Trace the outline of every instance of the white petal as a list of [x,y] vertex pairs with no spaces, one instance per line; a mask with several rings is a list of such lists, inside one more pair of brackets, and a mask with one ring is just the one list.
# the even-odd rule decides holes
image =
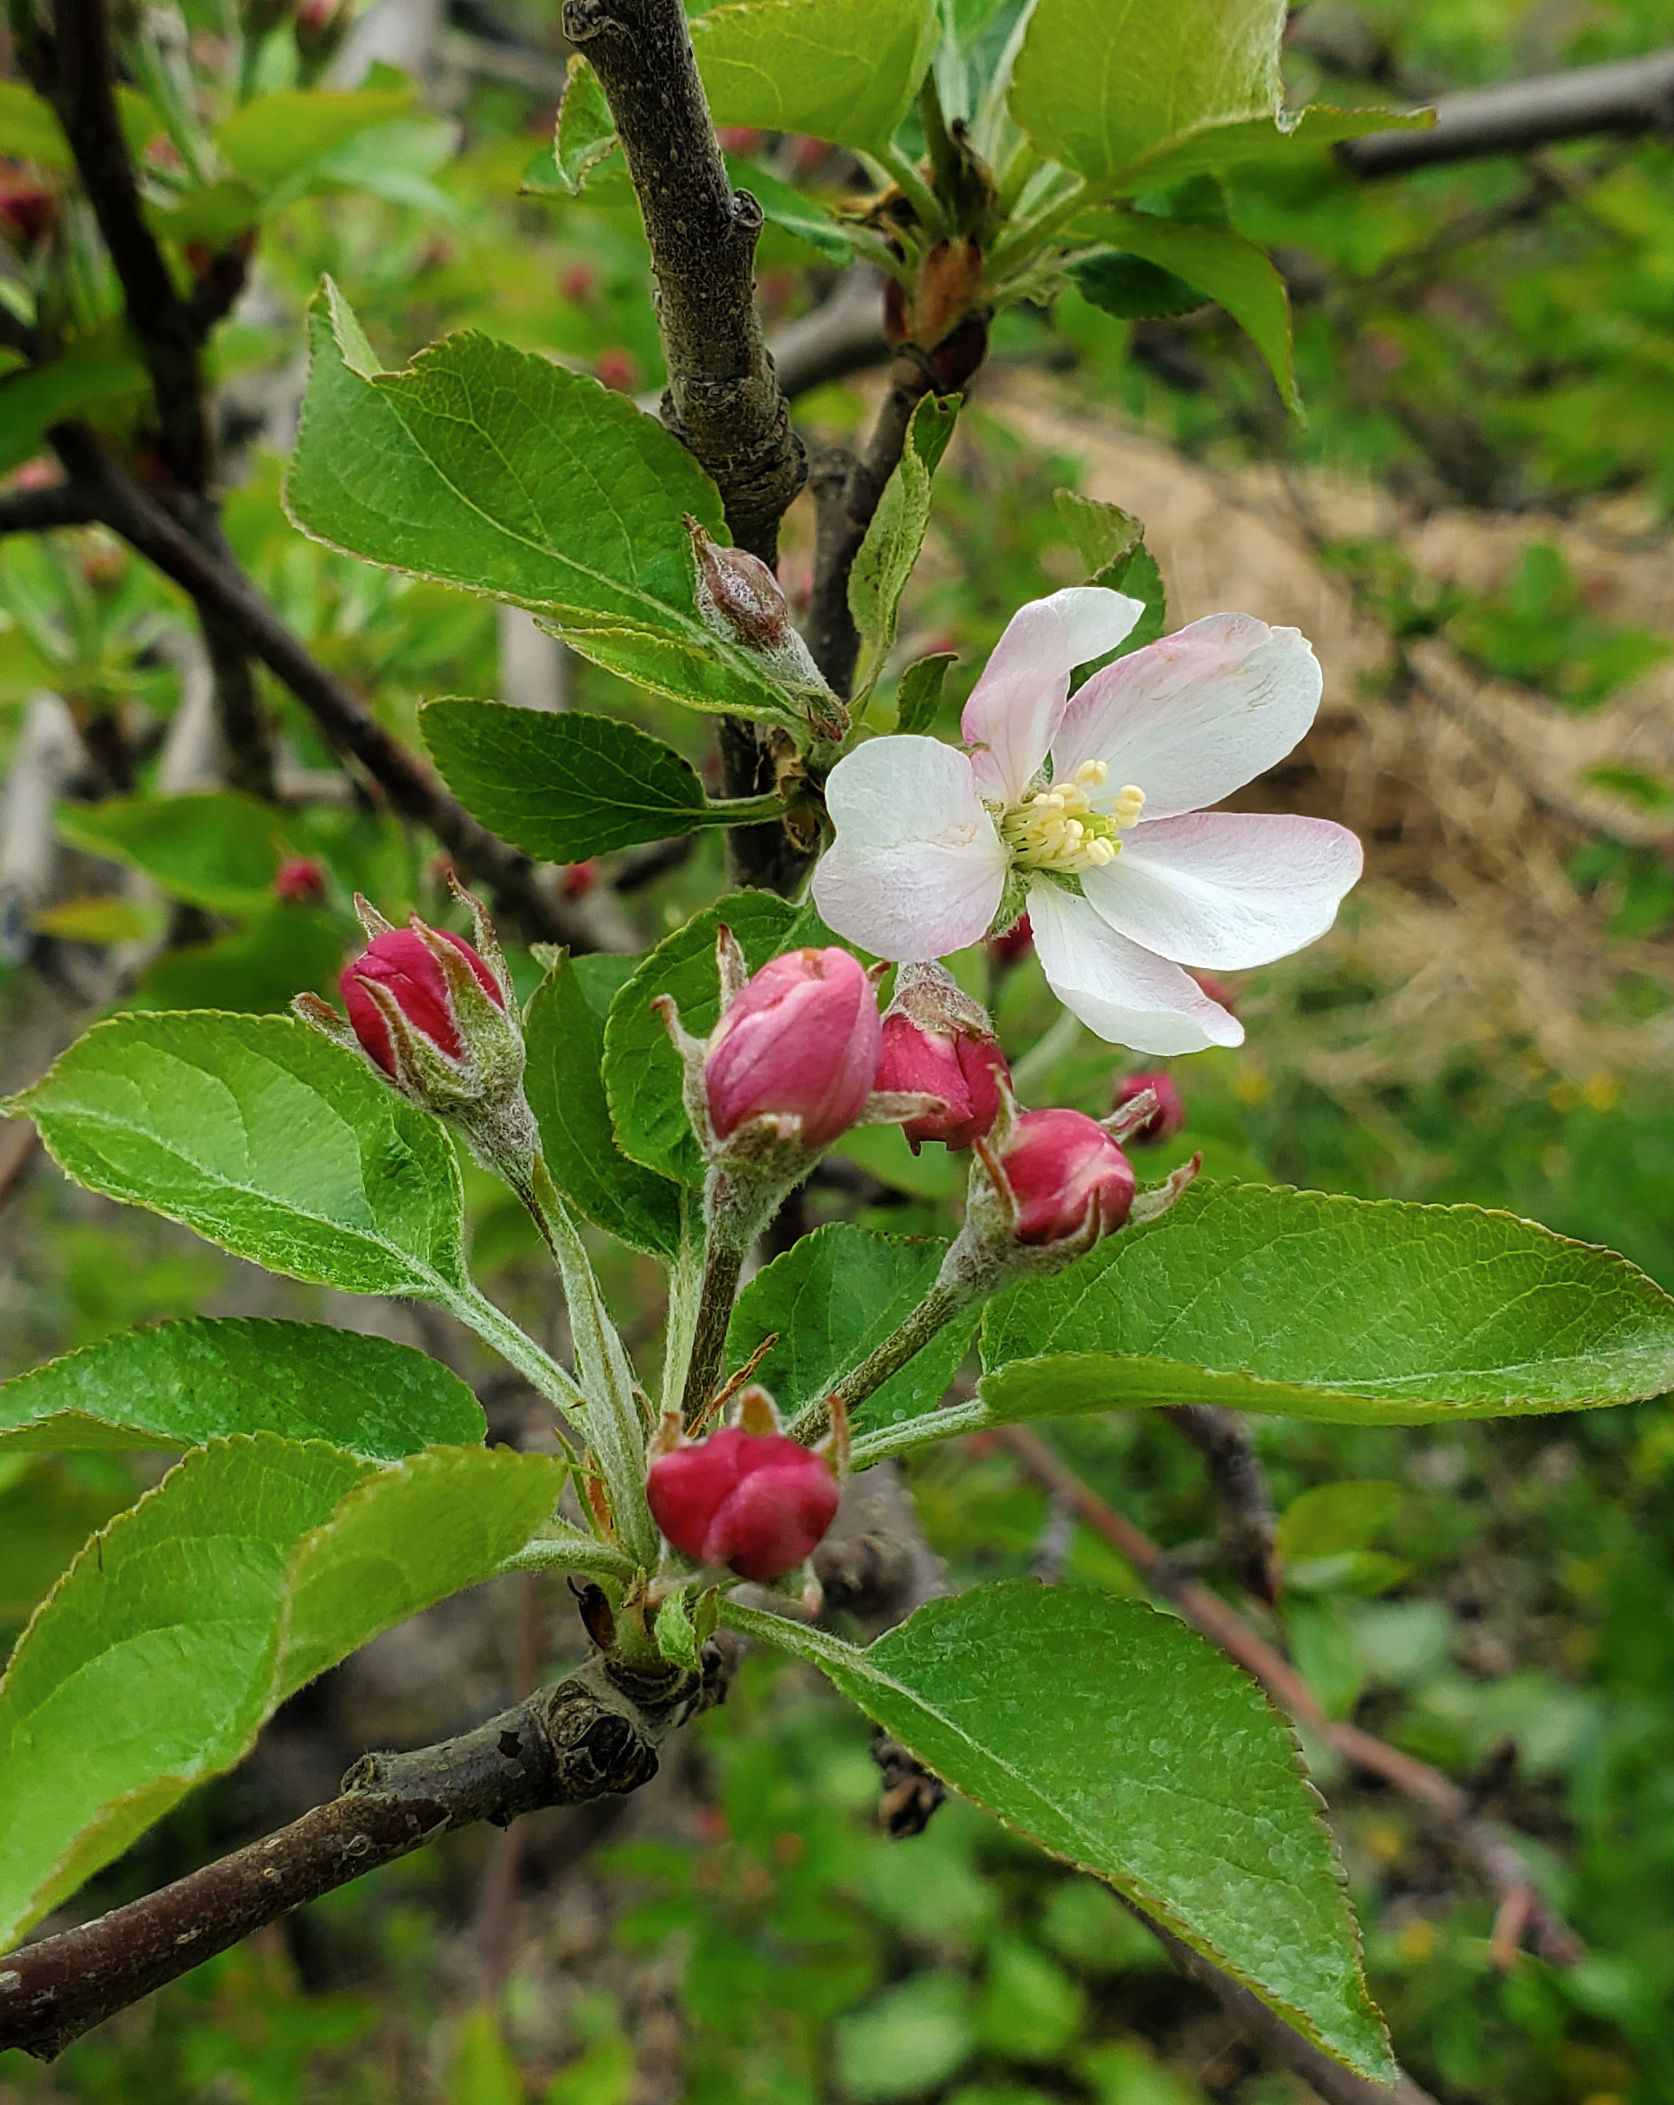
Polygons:
[[1221,614],[1204,618],[1094,674],[1069,704],[1052,747],[1055,776],[1064,777],[1090,758],[1106,762],[1113,787],[1133,783],[1145,792],[1147,819],[1163,819],[1212,805],[1277,763],[1297,744],[1315,719],[1321,692],[1322,674],[1308,641],[1294,628],[1273,628],[1249,615]]
[[1013,803],[1041,767],[1062,716],[1073,669],[1112,650],[1126,637],[1144,610],[1142,603],[1105,587],[1073,587],[1024,605],[1008,624],[971,693],[962,717],[962,731],[983,796],[997,801]]
[[826,783],[826,802],[837,832],[834,843],[815,869],[811,891],[822,917],[835,932],[883,958],[919,961],[943,957],[980,939],[998,909],[1010,861],[982,801],[967,757],[934,739],[897,735],[870,741],[841,759]]
[[1242,1024],[1206,995],[1185,972],[1111,930],[1087,904],[1045,880],[1030,886],[1029,912],[1037,950],[1046,978],[1059,1000],[1100,1037],[1150,1055],[1171,1056],[1244,1041]]
[[1330,821],[1283,814],[1197,813],[1133,828],[1114,862],[1082,877],[1086,898],[1115,931],[1181,964],[1237,970],[1269,962],[1302,948],[1329,930],[1342,898],[1362,873],[1361,844],[1349,830]]

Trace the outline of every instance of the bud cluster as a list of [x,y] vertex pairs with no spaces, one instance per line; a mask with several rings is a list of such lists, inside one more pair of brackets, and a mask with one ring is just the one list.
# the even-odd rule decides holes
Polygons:
[[777,1581],[806,1561],[832,1524],[841,1496],[837,1442],[818,1452],[784,1435],[771,1399],[760,1387],[750,1387],[740,1396],[739,1421],[696,1440],[685,1440],[672,1423],[664,1449],[650,1462],[646,1490],[652,1515],[672,1549],[695,1564],[725,1568],[756,1584]]

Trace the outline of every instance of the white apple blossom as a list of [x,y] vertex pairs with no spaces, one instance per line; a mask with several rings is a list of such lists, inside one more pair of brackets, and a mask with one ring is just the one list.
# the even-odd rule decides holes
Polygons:
[[813,876],[814,902],[834,932],[895,961],[939,959],[982,938],[1000,913],[1028,909],[1044,974],[1060,1001],[1100,1036],[1151,1055],[1173,1055],[1242,1041],[1242,1026],[1181,968],[1244,969],[1285,956],[1323,935],[1362,869],[1361,845],[1347,829],[1324,819],[1205,810],[1279,762],[1310,728],[1321,694],[1321,669],[1302,634],[1240,614],[1211,615],[1100,670],[1069,699],[1072,670],[1118,646],[1142,613],[1141,603],[1105,588],[1076,587],[1024,606],[1008,625],[972,693],[962,718],[965,752],[924,736],[884,736],[857,747],[832,770],[825,793],[837,837]]

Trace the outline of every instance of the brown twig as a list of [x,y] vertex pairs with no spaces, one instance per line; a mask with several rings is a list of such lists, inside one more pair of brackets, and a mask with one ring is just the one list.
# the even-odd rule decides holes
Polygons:
[[655,1774],[660,1741],[724,1693],[725,1657],[712,1647],[703,1677],[669,1667],[641,1675],[599,1656],[559,1683],[466,1734],[412,1753],[367,1755],[347,1773],[341,1796],[262,1840],[95,1920],[11,1952],[0,1963],[0,2049],[19,2048],[48,2060],[94,2025],[291,1910],[414,1850],[442,1834],[484,1821],[502,1825],[526,1812],[633,1791]]
[[40,532],[93,524],[97,514],[91,492],[67,481],[43,489],[14,490],[0,494],[0,536],[16,533]]
[[1277,1523],[1271,1496],[1243,1414],[1217,1405],[1166,1405],[1162,1413],[1201,1451],[1222,1507],[1222,1545],[1234,1574],[1246,1589],[1271,1604],[1277,1597],[1276,1539]]
[[1010,1426],[993,1433],[1037,1483],[1071,1501],[1082,1518],[1118,1550],[1155,1589],[1167,1595],[1197,1627],[1264,1686],[1306,1730],[1355,1767],[1387,1783],[1433,1815],[1439,1835],[1479,1879],[1499,1908],[1517,1894],[1537,1952],[1553,1964],[1573,1964],[1582,1954],[1579,1938],[1535,1890],[1515,1846],[1503,1829],[1477,1815],[1469,1793],[1442,1772],[1350,1723],[1328,1718],[1318,1707],[1300,1674],[1229,1605],[1201,1583],[1172,1572],[1165,1552],[1134,1524],[1094,1492],[1041,1438],[1024,1427]]

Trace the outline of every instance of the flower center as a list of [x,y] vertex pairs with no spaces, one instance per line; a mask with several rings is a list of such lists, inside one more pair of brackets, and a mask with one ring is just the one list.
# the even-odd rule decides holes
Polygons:
[[1084,761],[1068,782],[1050,784],[997,815],[998,830],[1018,867],[1078,874],[1108,865],[1121,850],[1120,832],[1137,823],[1146,801],[1143,791],[1130,783],[1109,797],[1103,810],[1094,809],[1094,796],[1103,789],[1109,771],[1104,761]]

